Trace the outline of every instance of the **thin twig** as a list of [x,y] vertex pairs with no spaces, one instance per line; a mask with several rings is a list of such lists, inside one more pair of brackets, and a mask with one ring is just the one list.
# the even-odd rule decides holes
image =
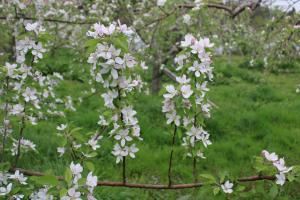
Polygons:
[[126,181],[126,158],[124,155],[122,165],[123,170],[122,171],[123,182],[125,185]]
[[175,140],[176,136],[177,128],[176,124],[174,124],[174,131],[172,139],[172,143],[170,156],[169,161],[168,176],[168,186],[171,186],[172,184],[172,164],[173,156],[174,148]]
[[9,89],[9,78],[7,75],[6,80],[6,89],[5,87],[6,93],[5,103],[4,114],[3,127],[4,129],[2,143],[2,155],[0,159],[2,163],[3,162],[5,158],[5,148],[6,140],[8,129],[8,124],[6,123],[8,114],[8,99],[7,94]]
[[14,165],[12,166],[16,167],[21,154],[21,141],[23,137],[24,132],[26,124],[26,103],[25,101],[24,106],[23,115],[21,121],[21,127],[19,133],[19,137],[18,141],[17,152]]

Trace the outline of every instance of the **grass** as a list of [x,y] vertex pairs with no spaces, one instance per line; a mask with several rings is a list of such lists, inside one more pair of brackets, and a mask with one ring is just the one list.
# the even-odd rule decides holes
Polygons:
[[[295,93],[295,88],[299,81],[299,74],[294,73],[284,74],[274,74],[252,69],[253,70],[231,66],[223,66],[217,62],[216,67],[216,80],[209,93],[210,99],[218,106],[213,111],[211,119],[207,120],[207,129],[211,134],[213,144],[207,149],[206,154],[207,159],[198,163],[198,173],[210,173],[217,176],[223,172],[227,172],[233,177],[253,175],[253,156],[258,156],[263,148],[276,152],[285,158],[289,165],[295,165],[300,163],[299,153],[300,149],[300,95]],[[135,160],[129,160],[127,169],[129,182],[154,183],[167,183],[167,169],[172,130],[165,123],[164,117],[161,112],[162,98],[157,95],[139,95],[135,101],[135,105],[142,130],[144,141],[139,144],[140,150]],[[38,144],[39,154],[27,154],[20,160],[20,167],[42,171],[51,168],[57,174],[62,174],[69,160],[65,158],[58,158],[56,151],[58,139],[55,135],[55,128],[58,123],[67,122],[60,119],[50,119],[34,127],[29,126],[25,133],[26,137],[31,139]],[[178,199],[182,200],[189,199],[227,199],[224,195],[214,197],[210,188],[206,187],[197,190],[191,189],[172,191],[165,191],[102,187],[97,189],[98,199]],[[83,133],[96,130],[98,117],[100,111],[101,97],[95,96],[83,102],[75,113],[68,113],[67,121],[83,128]],[[115,160],[111,153],[112,145],[106,136],[100,150],[100,155],[96,158],[97,166],[96,170],[100,180],[121,180],[121,167],[115,164]],[[174,160],[174,180],[178,183],[193,182],[191,160],[184,157],[184,150],[177,139]],[[239,195],[236,199],[273,199],[268,182],[264,184],[260,182],[255,184],[244,184],[254,189],[250,196]],[[280,191],[276,199],[300,199],[299,184],[287,185]],[[73,81],[65,81],[60,93],[68,93],[72,96],[78,95],[78,91],[86,87],[81,83]]]

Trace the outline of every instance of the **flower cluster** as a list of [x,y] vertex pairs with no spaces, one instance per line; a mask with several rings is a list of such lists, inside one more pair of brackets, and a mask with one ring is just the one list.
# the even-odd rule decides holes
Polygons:
[[60,198],[63,200],[81,199],[81,197],[86,196],[87,199],[92,200],[96,200],[96,199],[93,195],[93,191],[94,189],[97,185],[97,176],[93,176],[93,172],[89,172],[86,178],[85,184],[79,183],[79,180],[83,178],[82,177],[83,167],[79,164],[74,164],[73,161],[70,165],[70,169],[72,176],[71,185],[68,189],[65,195]]
[[271,153],[270,154],[267,150],[263,150],[262,153],[262,154],[265,158],[267,160],[271,162],[273,166],[277,169],[278,173],[277,175],[276,173],[276,183],[280,185],[284,185],[284,184],[286,180],[285,174],[289,172],[294,168],[292,167],[288,167],[285,165],[285,161],[284,158],[279,158],[277,154],[275,152]]
[[[10,174],[5,172],[0,172],[0,197],[8,195],[12,191],[13,187],[13,183],[14,181],[14,185],[20,184],[21,185],[27,185],[27,177],[24,176],[20,171],[16,170],[14,174]],[[14,196],[18,196],[22,197],[18,199],[21,199],[25,196],[23,195],[19,195],[15,194]]]
[[[144,84],[142,81],[140,76],[137,72],[146,68],[144,63],[139,63],[133,55],[129,53],[128,40],[128,35],[133,31],[129,28],[119,22],[117,23],[119,24],[113,23],[107,27],[99,23],[94,24],[93,31],[89,31],[87,35],[100,40],[101,42],[97,44],[95,52],[91,53],[87,62],[93,65],[89,71],[93,81],[89,82],[91,83],[100,84],[106,91],[101,95],[104,101],[104,105],[110,112],[106,115],[100,115],[98,124],[105,127],[112,123],[114,128],[110,131],[110,135],[117,141],[112,152],[116,157],[116,163],[120,162],[124,157],[129,156],[134,158],[138,149],[134,143],[134,138],[141,140],[140,133],[140,127],[136,115],[137,114],[128,100],[127,96],[135,90],[141,91]],[[97,90],[92,89],[92,93]]]
[[[25,28],[28,32],[27,36],[22,40],[16,41],[16,63],[14,64],[6,63],[0,72],[0,76],[3,78],[4,82],[2,85],[3,102],[5,103],[0,108],[4,110],[5,116],[4,114],[3,126],[0,130],[0,133],[4,135],[4,140],[9,137],[12,141],[12,146],[11,151],[13,156],[19,156],[21,150],[27,151],[31,149],[35,151],[35,144],[23,137],[23,130],[27,121],[29,121],[32,125],[36,125],[39,119],[46,118],[46,117],[41,108],[48,108],[46,113],[59,113],[57,110],[57,105],[54,103],[50,103],[57,100],[54,89],[62,78],[60,74],[56,73],[49,75],[45,75],[34,67],[33,64],[43,57],[44,49],[41,43],[35,41],[30,39],[30,32],[34,32],[36,37],[38,37],[38,35],[43,28],[39,23],[32,23],[34,24],[27,23]],[[10,118],[13,118],[16,117],[20,120],[21,126],[19,138],[16,140],[12,137],[9,136],[13,128],[14,128]]]
[[196,148],[197,143],[201,142],[205,148],[212,143],[209,139],[210,135],[203,127],[200,123],[204,117],[210,117],[210,113],[211,105],[206,97],[206,93],[210,90],[207,87],[207,82],[212,81],[213,77],[211,62],[211,56],[208,49],[213,46],[207,38],[197,40],[194,36],[187,34],[181,44],[183,49],[175,59],[175,62],[178,66],[176,70],[182,74],[176,78],[177,86],[171,85],[166,85],[166,92],[163,96],[164,98],[162,110],[165,114],[167,119],[167,124],[173,124],[178,127],[185,129],[185,136],[183,139],[183,145],[189,149],[187,156],[205,158],[201,148]]
[[78,128],[70,129],[69,125],[65,124],[60,124],[62,125],[57,126],[58,133],[56,134],[60,137],[62,137],[61,141],[61,146],[57,148],[57,153],[58,151],[60,157],[64,155],[67,152],[71,153],[74,159],[81,156],[81,159],[94,157],[96,156],[96,152],[95,151],[101,146],[97,143],[102,139],[103,135],[102,137],[98,132],[94,133],[82,134],[77,131],[81,130]]

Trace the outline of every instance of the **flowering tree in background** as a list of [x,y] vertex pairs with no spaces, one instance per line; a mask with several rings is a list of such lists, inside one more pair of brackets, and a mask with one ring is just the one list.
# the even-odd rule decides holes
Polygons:
[[[2,121],[1,132],[0,196],[7,199],[97,199],[95,190],[96,186],[112,186],[151,189],[171,189],[194,188],[210,185],[215,196],[221,192],[234,196],[248,189],[240,183],[249,181],[270,180],[281,187],[287,182],[296,181],[300,174],[299,166],[286,167],[284,158],[279,158],[277,154],[263,150],[261,156],[255,158],[255,176],[240,178],[225,176],[216,177],[205,173],[198,174],[197,163],[202,159],[211,159],[204,154],[207,147],[212,144],[209,133],[205,128],[205,119],[211,117],[210,111],[214,104],[207,99],[208,83],[213,81],[212,56],[217,45],[230,54],[238,50],[244,55],[242,40],[252,41],[253,46],[259,44],[260,48],[251,48],[249,65],[254,65],[259,57],[266,64],[273,60],[272,56],[296,58],[299,52],[294,52],[298,39],[294,37],[299,29],[294,23],[293,17],[284,20],[290,24],[278,35],[272,30],[276,20],[271,20],[267,31],[256,31],[251,25],[249,17],[263,1],[249,1],[239,4],[212,3],[198,0],[185,2],[168,0],[142,1],[113,1],[109,3],[100,0],[77,4],[71,1],[23,1],[15,0],[10,4],[5,3],[0,8],[7,16],[0,16],[13,33],[11,37],[11,46],[4,56],[0,71]],[[79,63],[80,81],[87,84],[88,90],[83,94],[94,95],[100,93],[101,109],[98,121],[99,129],[89,133],[82,133],[80,128],[74,127],[72,123],[60,124],[55,128],[61,144],[57,147],[57,156],[64,158],[70,157],[72,161],[66,166],[63,176],[57,176],[50,170],[44,173],[18,168],[23,153],[38,153],[39,146],[26,138],[27,127],[54,116],[61,118],[66,117],[65,111],[77,111],[71,96],[59,97],[55,91],[64,77],[52,68],[45,71],[47,65],[42,62],[56,52],[60,47],[69,48],[75,61]],[[175,83],[166,85],[162,110],[166,117],[166,121],[173,129],[171,149],[168,165],[168,184],[150,184],[130,183],[126,174],[126,161],[130,158],[135,158],[138,151],[138,142],[142,140],[137,111],[134,108],[134,98],[146,88],[142,78],[147,69],[147,63],[152,65],[152,91],[158,92],[162,72],[172,79]],[[111,153],[122,166],[122,182],[102,181],[95,172],[95,158],[101,151],[100,140],[107,136],[112,139]],[[172,179],[172,171],[175,142],[178,134],[183,146],[186,150],[186,156],[192,159],[194,183],[176,184]],[[215,16],[210,22],[203,22],[200,17],[210,14],[207,9],[218,9],[226,12],[229,18],[236,21],[213,29],[212,24],[216,24],[224,18]],[[72,73],[67,70],[66,75],[72,77]],[[84,97],[79,97],[78,102],[84,101]],[[268,51],[271,55],[265,55],[263,51]],[[265,45],[266,38],[271,40]],[[168,66],[177,66],[172,70]],[[198,29],[199,24],[204,31]]]

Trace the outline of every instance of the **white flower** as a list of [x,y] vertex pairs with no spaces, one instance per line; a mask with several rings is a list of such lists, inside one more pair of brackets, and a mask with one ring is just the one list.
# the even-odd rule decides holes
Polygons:
[[203,93],[210,91],[209,90],[207,87],[207,81],[205,81],[201,84],[197,83],[196,86],[197,89],[199,90]]
[[104,30],[105,34],[108,35],[112,35],[114,32],[116,28],[117,27],[113,24],[110,24],[109,27],[108,27],[105,29]]
[[[34,143],[29,140],[22,138],[21,138],[20,142],[21,148],[25,150],[25,151],[30,150],[36,151],[36,147],[35,149],[36,145]],[[11,150],[12,151],[12,155],[16,155],[18,151],[18,141],[14,141],[13,146]]]
[[30,195],[30,199],[33,200],[52,200],[53,198],[53,196],[51,195],[47,195],[48,189],[46,188],[42,188],[37,192],[35,192]]
[[[98,23],[95,23],[93,26],[93,27],[95,31],[96,35],[100,36],[100,37],[104,35],[106,27],[102,24]],[[87,33],[92,33],[90,31]]]
[[196,42],[196,38],[192,35],[191,34],[187,34],[186,36],[185,34],[184,41],[181,41],[181,46],[184,47],[188,47],[192,45]]
[[7,184],[8,174],[3,172],[0,172],[0,185]]
[[186,127],[193,122],[194,122],[194,119],[191,119],[185,116],[183,118],[183,123],[184,127]]
[[210,48],[214,46],[214,44],[210,42],[210,39],[208,38],[202,38],[198,41],[203,44],[201,45],[205,47],[203,48]]
[[181,86],[181,88],[182,96],[187,99],[188,98],[193,94],[193,92],[190,85],[185,85]]
[[36,59],[40,58],[39,59],[43,58],[43,54],[42,53],[46,52],[46,49],[43,48],[42,43],[37,43],[39,44],[34,44],[32,51],[32,54],[37,57],[34,58]]
[[281,185],[281,186],[284,185],[286,179],[284,173],[279,173],[281,174],[276,174],[276,184]]
[[194,3],[195,5],[194,9],[196,10],[200,9],[200,8],[203,4],[202,0],[195,0]]
[[138,124],[132,127],[132,136],[136,137],[141,140],[143,140],[140,136],[140,127]]
[[186,84],[190,82],[190,79],[187,78],[185,74],[181,77],[176,77],[176,81],[181,84]]
[[70,166],[70,168],[72,172],[73,175],[77,175],[81,174],[81,173],[83,170],[82,166],[78,163],[79,164],[75,164],[72,162]]
[[163,95],[165,99],[166,98],[171,99],[172,98],[178,94],[178,93],[174,86],[172,85],[168,85],[167,84],[166,89],[168,93],[167,93]]
[[80,192],[76,192],[75,188],[70,188],[68,191],[68,196],[65,196],[60,199],[63,200],[81,200],[80,195],[81,197],[81,193]]
[[133,33],[133,31],[129,28],[128,28],[126,24],[121,24],[120,20],[118,20],[118,23],[120,31],[126,35],[129,35]]
[[15,115],[21,115],[19,114],[23,113],[24,109],[23,105],[19,104],[16,104],[16,106],[15,104],[10,112],[10,114]]
[[59,147],[58,146],[57,151],[60,155],[59,154],[60,157],[64,155],[65,151],[65,148],[63,147]]
[[20,182],[21,184],[26,185],[27,183],[26,182],[27,178],[26,177],[25,178],[23,174],[18,171],[20,170],[16,170],[14,175],[10,175],[9,179],[10,177],[10,179],[14,179]]
[[194,54],[203,54],[201,53],[205,52],[205,47],[203,43],[199,41],[197,41],[191,46],[192,50],[191,52]]
[[173,113],[167,113],[166,116],[167,120],[167,124],[172,124],[170,123],[174,122],[176,126],[180,126],[180,116],[177,115],[176,112],[171,112]]
[[123,118],[123,122],[127,125],[135,125],[139,122],[138,121],[134,116],[135,116],[137,112],[135,110],[134,111],[132,107],[128,106],[129,107],[124,107],[121,111]]
[[4,196],[10,193],[10,192],[12,188],[12,183],[9,184],[5,187],[0,187],[0,196]]
[[87,177],[86,184],[87,186],[93,188],[97,186],[97,176],[93,176],[92,172],[90,172]]
[[262,153],[267,160],[273,162],[277,161],[278,160],[278,156],[275,152],[271,153],[270,154],[267,150],[263,150]]
[[40,31],[41,32],[45,30],[39,23],[40,22],[36,22],[32,23],[27,23],[25,27],[26,30],[29,31],[34,31],[37,35]]
[[17,195],[13,195],[14,199],[15,200],[20,200],[24,198],[24,195],[22,194],[15,194]]
[[67,128],[67,124],[62,124],[56,127],[56,129],[60,131],[62,131],[66,129]]
[[164,100],[163,103],[162,112],[166,113],[167,112],[174,112],[175,110],[175,106],[174,102],[170,99],[169,100],[168,98]]
[[37,98],[36,94],[36,90],[34,89],[32,89],[28,87],[26,87],[26,88],[22,95],[23,96],[25,101],[27,102],[36,100]]
[[143,61],[142,63],[141,61],[141,67],[143,70],[147,70],[148,68],[149,67],[145,65],[147,64]]
[[212,143],[209,139],[210,135],[204,131],[205,134],[202,135],[202,140],[204,147],[208,147],[207,146],[212,144]]
[[281,158],[277,161],[273,162],[273,165],[277,168],[279,172],[283,173],[287,173],[293,169],[293,167],[287,167],[285,166],[285,162],[283,158]]
[[225,183],[221,185],[221,187],[225,194],[226,193],[232,193],[233,191],[232,187],[233,189],[233,183],[231,183],[228,181],[225,182]]
[[17,67],[17,64],[11,64],[6,62],[4,67],[6,68],[7,72],[7,76],[13,78],[15,77],[15,74],[14,74]]
[[157,6],[161,6],[161,7],[165,5],[166,1],[167,0],[157,0]]
[[197,150],[196,156],[201,158],[204,159],[206,158],[203,153],[202,151],[201,153],[200,149],[198,152]]
[[190,142],[193,147],[194,145],[196,140],[200,140],[202,137],[203,130],[200,126],[199,128],[194,126],[192,126],[192,128],[186,133],[190,138]]
[[129,54],[125,54],[124,57],[125,63],[128,68],[132,68],[137,64],[134,57],[133,56]]
[[99,118],[98,124],[102,126],[108,126],[109,124],[105,118],[104,116],[100,115]]
[[108,92],[101,95],[103,98],[105,102],[105,106],[109,108],[113,108],[111,109],[115,108],[114,103],[113,105],[113,100],[118,97],[118,92],[114,91],[108,91]]
[[139,149],[135,146],[137,145],[133,144],[129,147],[128,146],[127,152],[128,150],[128,154],[129,154],[131,158],[135,158],[135,153],[139,151]]
[[189,71],[195,72],[195,76],[198,77],[200,77],[201,74],[207,73],[207,71],[208,71],[206,66],[205,63],[199,63],[198,61],[194,61],[193,66],[189,68]]
[[112,152],[113,155],[117,157],[116,159],[116,163],[118,163],[124,159],[122,158],[128,155],[128,153],[127,149],[123,148],[118,144],[115,144],[114,148]]
[[189,25],[191,21],[189,20],[191,20],[191,16],[187,14],[186,13],[183,17],[183,23],[184,23]]
[[98,143],[98,140],[102,138],[102,136],[98,136],[97,138],[97,134],[96,136],[92,136],[92,137],[88,142],[87,144],[94,150],[96,150],[101,147],[100,146]]
[[204,104],[203,105],[202,103],[201,108],[204,113],[205,117],[210,118],[210,112],[211,104],[207,103]]
[[118,134],[116,134],[114,138],[117,140],[120,140],[121,142],[121,146],[124,147],[127,140],[128,141],[132,141],[132,138],[127,134],[129,134],[129,130],[127,129],[123,129],[119,131]]

